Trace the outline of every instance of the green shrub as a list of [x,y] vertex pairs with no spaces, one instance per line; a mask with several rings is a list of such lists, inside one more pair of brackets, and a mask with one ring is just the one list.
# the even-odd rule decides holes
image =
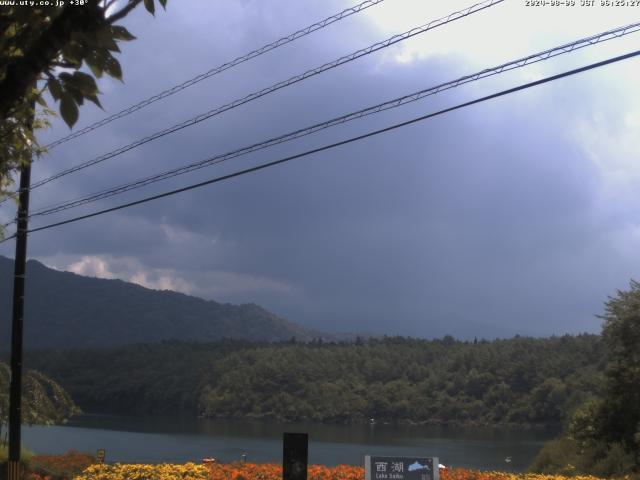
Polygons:
[[577,445],[575,441],[566,437],[562,437],[546,443],[534,460],[529,470],[534,473],[542,473],[558,475],[566,475],[571,476],[577,474],[578,452]]
[[599,458],[593,458],[593,464],[591,468],[591,473],[600,477],[620,477],[630,472],[634,469],[635,461],[634,457],[631,453],[627,452],[621,443],[612,443],[608,448],[603,456]]

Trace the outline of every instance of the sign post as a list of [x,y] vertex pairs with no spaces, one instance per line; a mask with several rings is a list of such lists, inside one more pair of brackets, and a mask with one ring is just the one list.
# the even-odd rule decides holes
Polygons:
[[283,433],[283,480],[307,480],[308,452],[308,433]]
[[405,457],[373,456],[367,455],[365,458],[365,480],[439,480],[439,462],[437,457]]

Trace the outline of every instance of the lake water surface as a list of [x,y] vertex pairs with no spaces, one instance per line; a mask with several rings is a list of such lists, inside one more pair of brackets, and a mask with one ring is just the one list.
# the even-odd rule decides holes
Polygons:
[[262,421],[231,421],[177,417],[133,417],[98,415],[85,415],[72,418],[66,426],[44,427],[37,426],[23,429],[23,442],[27,448],[39,453],[62,453],[70,449],[95,452],[99,448],[106,449],[106,462],[143,462],[147,463],[199,461],[203,458],[213,457],[225,462],[239,459],[246,452],[248,461],[259,463],[282,461],[282,432],[307,432],[309,436],[309,462],[315,464],[333,465],[342,464],[360,465],[364,454],[386,455],[437,456],[444,465],[481,469],[520,471],[526,469],[544,443],[558,432],[551,430],[423,427],[387,425],[326,425],[314,423],[282,423]]

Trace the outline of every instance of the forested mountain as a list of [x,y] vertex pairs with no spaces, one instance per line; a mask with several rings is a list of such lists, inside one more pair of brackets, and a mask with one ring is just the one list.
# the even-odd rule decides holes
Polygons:
[[599,335],[579,335],[543,339],[519,338],[492,341],[460,342],[448,337],[433,341],[399,338],[370,339],[353,343],[305,343],[253,344],[228,341],[206,344],[171,342],[106,349],[79,349],[62,352],[39,352],[26,355],[30,366],[43,370],[62,384],[85,411],[123,413],[186,413],[229,418],[274,418],[282,420],[311,420],[329,422],[396,421],[447,424],[560,424],[573,409],[601,391],[604,349]]
[[[30,260],[27,265],[25,320],[25,343],[28,348],[59,348],[120,345],[141,342],[155,342],[168,339],[208,341],[224,338],[233,338],[262,341],[280,341],[295,337],[302,340],[308,340],[323,335],[282,319],[255,304],[233,305],[214,302],[170,291],[153,290],[118,280],[97,279],[51,269],[36,261]],[[13,260],[0,256],[0,336],[0,351],[7,351],[10,324]]]
[[[40,372],[32,370],[23,371],[22,397],[21,414],[23,422],[30,425],[59,423],[80,412],[68,393],[58,384],[50,378]],[[10,367],[7,363],[0,361],[0,439],[8,422],[9,414],[9,394],[11,379],[11,372]]]

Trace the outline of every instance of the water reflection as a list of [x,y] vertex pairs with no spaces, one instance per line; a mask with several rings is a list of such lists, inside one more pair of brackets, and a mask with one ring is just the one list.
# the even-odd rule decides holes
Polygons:
[[207,457],[214,457],[224,461],[238,460],[245,451],[250,462],[280,462],[282,432],[308,432],[310,439],[310,462],[329,465],[344,464],[359,465],[365,454],[383,455],[438,456],[443,464],[471,468],[519,471],[526,469],[545,441],[557,434],[555,430],[531,430],[496,428],[468,428],[384,425],[379,423],[356,425],[328,425],[313,423],[283,423],[263,421],[241,421],[217,420],[187,417],[133,417],[102,415],[87,415],[73,418],[66,426],[26,428],[23,436],[26,444],[32,449],[42,452],[61,453],[71,448],[88,451],[106,448],[108,461],[176,462],[197,461]]

